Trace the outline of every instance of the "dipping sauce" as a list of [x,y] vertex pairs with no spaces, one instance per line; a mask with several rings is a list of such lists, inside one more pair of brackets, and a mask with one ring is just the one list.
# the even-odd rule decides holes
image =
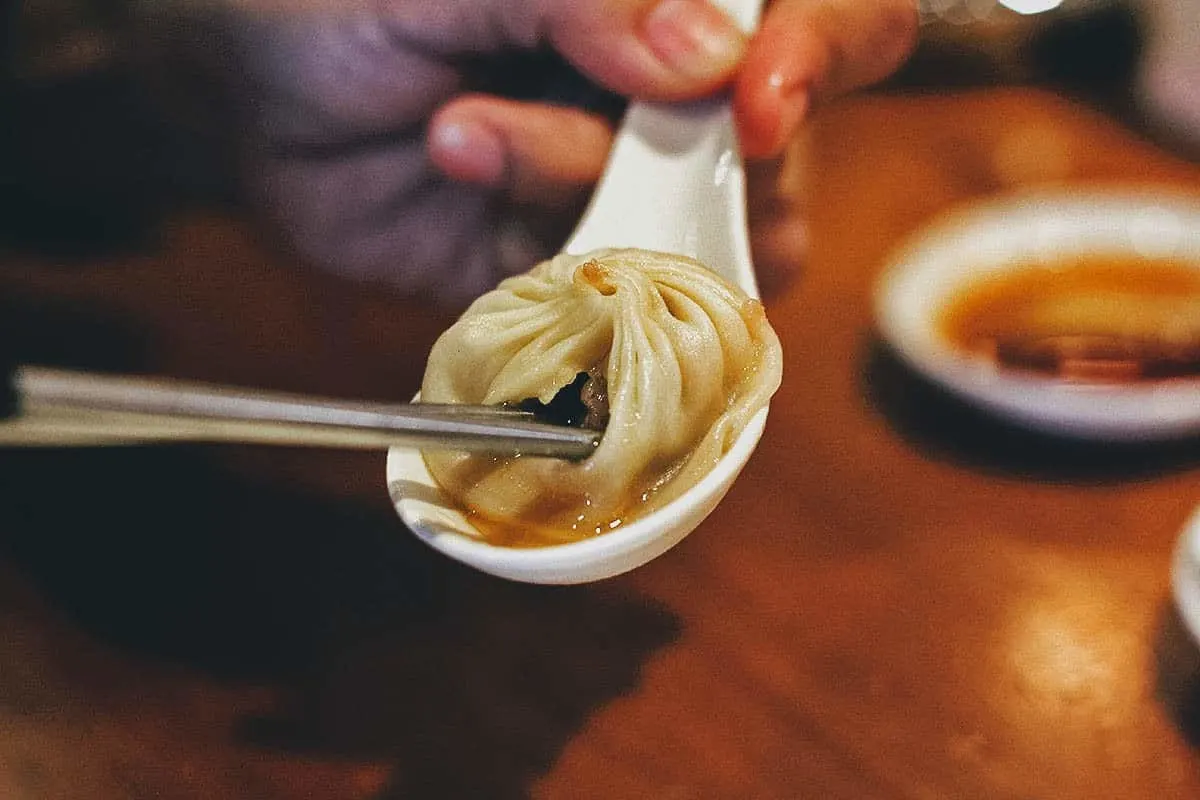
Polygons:
[[[585,513],[578,514],[572,525],[563,525],[562,513],[580,505],[578,498],[569,494],[559,497],[549,494],[544,496],[544,502],[522,514],[520,521],[495,519],[475,509],[463,508],[465,515],[488,543],[498,546],[517,548],[534,548],[565,544],[616,530],[629,521],[641,517],[648,511],[654,509],[658,494],[675,476],[684,465],[684,459],[674,463],[652,469],[636,485],[642,488],[634,490],[620,514],[608,520],[589,519]],[[583,505],[592,506],[592,500],[586,499]]]
[[1067,381],[1093,383],[1125,383],[1200,378],[1200,266],[1183,260],[1145,259],[1124,254],[1089,255],[1047,263],[1033,262],[978,281],[954,297],[937,318],[938,330],[955,346],[989,358],[1006,367],[1058,377]]

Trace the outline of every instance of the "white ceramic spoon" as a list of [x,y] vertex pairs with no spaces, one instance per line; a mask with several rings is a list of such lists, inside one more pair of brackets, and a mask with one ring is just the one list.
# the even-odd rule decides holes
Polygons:
[[[715,101],[690,105],[631,104],[617,136],[607,168],[588,209],[566,247],[568,253],[583,253],[603,247],[633,247],[684,254],[698,259],[755,298],[759,294],[751,259],[746,222],[744,175],[729,102]],[[401,518],[418,537],[440,552],[483,571],[512,580],[551,584],[583,583],[614,576],[644,564],[674,546],[704,520],[724,496],[752,453],[764,429],[766,408],[753,418],[729,451],[703,480],[670,504],[613,532],[572,543],[539,548],[508,548],[488,545],[462,513],[442,496],[417,450],[394,448],[389,451],[387,473],[389,491]],[[755,27],[762,0],[725,0],[724,7],[747,31]]]

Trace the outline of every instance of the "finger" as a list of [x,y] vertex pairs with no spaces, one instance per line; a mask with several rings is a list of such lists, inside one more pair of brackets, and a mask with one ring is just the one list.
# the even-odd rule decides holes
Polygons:
[[506,191],[514,201],[552,208],[576,199],[596,182],[605,164],[613,135],[607,119],[576,109],[512,101],[484,95],[468,95],[455,100],[440,109],[431,122],[427,144],[431,161],[449,177]]
[[706,0],[449,0],[436,4],[411,0],[383,0],[384,18],[394,42],[446,56],[477,55],[550,44],[590,78],[610,90],[627,96],[646,99],[675,100],[704,96],[729,82],[745,53],[746,36],[726,14]]
[[744,153],[750,158],[779,154],[815,101],[884,79],[905,60],[915,41],[918,22],[915,0],[782,0],[770,9],[749,49],[735,86],[735,105]]
[[395,286],[406,294],[419,294],[453,305],[495,284],[498,264],[493,246],[495,219],[486,197],[475,188],[457,182],[429,180],[429,166],[419,141],[388,143],[330,158],[288,154],[260,159],[254,178],[258,199],[295,256],[327,271],[362,282],[381,282]]
[[805,188],[807,145],[800,137],[793,140],[780,157],[753,161],[746,165],[748,213],[755,268],[763,296],[768,298],[786,286],[800,270],[808,258],[809,239],[806,201],[809,195]]

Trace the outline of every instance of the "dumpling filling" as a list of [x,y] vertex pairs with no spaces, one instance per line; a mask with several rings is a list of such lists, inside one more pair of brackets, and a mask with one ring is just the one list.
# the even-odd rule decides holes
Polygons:
[[598,365],[586,372],[579,373],[571,384],[560,389],[549,403],[543,403],[536,398],[527,398],[514,405],[521,410],[531,412],[541,420],[549,423],[598,431],[605,431],[609,416],[607,382],[602,369]]
[[580,462],[530,457],[492,457],[466,453],[428,452],[423,456],[435,480],[470,515],[474,524],[493,544],[531,546],[563,543],[608,532],[671,501],[703,477],[729,448],[751,418],[766,406],[781,381],[782,357],[779,342],[760,304],[692,258],[641,250],[601,250],[583,256],[561,255],[503,283],[477,300],[435,344],[428,362],[421,395],[428,402],[521,405],[552,421],[605,431],[594,455]]

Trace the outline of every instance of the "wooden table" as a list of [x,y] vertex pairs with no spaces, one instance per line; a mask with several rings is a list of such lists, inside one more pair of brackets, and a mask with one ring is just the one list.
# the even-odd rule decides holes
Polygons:
[[[704,798],[1038,798],[1200,798],[1200,760],[1188,740],[1200,702],[1192,691],[1199,657],[1171,613],[1167,573],[1172,546],[1200,495],[1200,449],[1194,444],[1146,450],[1071,447],[1012,432],[957,406],[903,372],[872,342],[869,306],[872,279],[897,241],[951,205],[1023,185],[1085,181],[1200,187],[1200,169],[1155,150],[1101,116],[1042,92],[994,89],[957,95],[862,97],[822,109],[812,128],[802,182],[811,218],[811,251],[800,278],[768,305],[786,347],[786,376],[761,448],[719,511],[676,550],[632,575],[584,588],[509,585],[448,563],[407,536],[387,505],[381,455],[222,448],[0,454],[0,796],[14,800],[128,798]],[[9,263],[0,269],[0,296],[24,308],[45,352],[108,366],[290,389],[403,398],[417,385],[426,348],[447,320],[375,292],[293,272],[236,219],[193,215],[173,221],[160,253],[64,270]]]

